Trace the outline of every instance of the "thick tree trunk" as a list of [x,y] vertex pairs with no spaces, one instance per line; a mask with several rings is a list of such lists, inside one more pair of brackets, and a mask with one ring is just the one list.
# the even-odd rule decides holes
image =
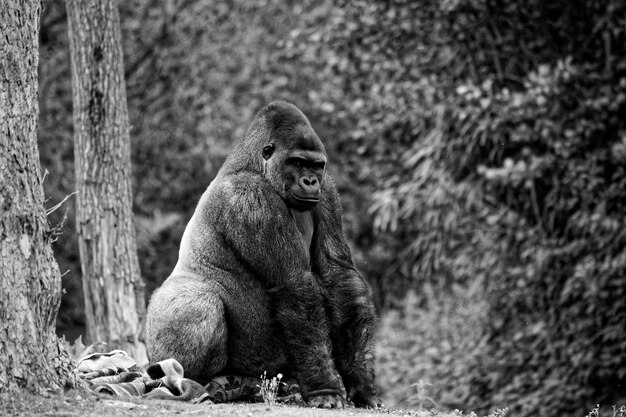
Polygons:
[[66,0],[71,55],[74,127],[74,150],[77,191],[77,221],[88,337],[91,342],[106,342],[112,347],[124,349],[140,363],[147,363],[145,347],[140,338],[142,320],[145,313],[144,285],[140,275],[132,217],[132,202],[129,128],[123,64],[119,15],[115,0]]
[[38,38],[41,3],[16,0],[1,0],[0,5],[0,307],[0,392],[22,386],[36,391],[59,390],[73,383],[68,353],[55,335],[55,323],[61,297],[61,277],[49,243],[51,233],[46,217],[36,137],[38,118],[37,90]]

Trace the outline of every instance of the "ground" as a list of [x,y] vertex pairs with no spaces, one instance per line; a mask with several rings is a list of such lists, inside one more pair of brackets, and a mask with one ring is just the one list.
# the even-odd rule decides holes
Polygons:
[[122,400],[112,397],[98,396],[82,391],[70,391],[62,395],[38,396],[22,391],[10,394],[0,393],[0,416],[34,416],[59,417],[77,417],[160,416],[179,415],[220,417],[225,416],[248,416],[252,417],[275,416],[291,416],[306,417],[332,414],[337,417],[346,417],[350,416],[367,417],[385,415],[416,417],[434,416],[438,417],[455,416],[431,411],[409,411],[385,409],[378,411],[350,408],[342,410],[321,410],[292,405],[276,404],[271,407],[263,403],[195,404],[173,401],[132,399],[134,400]]

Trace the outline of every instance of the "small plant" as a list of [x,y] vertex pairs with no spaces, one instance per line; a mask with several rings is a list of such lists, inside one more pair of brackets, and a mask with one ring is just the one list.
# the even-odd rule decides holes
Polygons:
[[283,375],[280,373],[270,379],[267,378],[265,370],[262,376],[260,377],[261,381],[260,389],[260,393],[265,403],[272,407],[278,398],[278,391],[280,384],[285,384],[281,380]]
[[597,404],[596,407],[589,412],[586,417],[598,417],[599,415],[599,404]]
[[[613,410],[613,416],[611,417],[626,417],[626,406],[622,405],[619,409],[614,405],[612,406]],[[597,403],[596,407],[589,412],[586,417],[600,417],[600,405],[598,404]]]
[[420,379],[417,383],[411,385],[411,387],[415,388],[416,393],[411,397],[407,400],[415,404],[421,409],[425,409],[427,404],[431,406],[438,407],[438,405],[433,398],[428,395],[429,388],[433,386],[433,385]]

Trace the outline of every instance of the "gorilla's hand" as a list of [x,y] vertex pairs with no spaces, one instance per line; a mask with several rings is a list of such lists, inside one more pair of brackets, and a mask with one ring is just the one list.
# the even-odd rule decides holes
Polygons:
[[338,394],[320,394],[318,395],[313,395],[308,397],[306,401],[309,407],[318,408],[324,408],[328,409],[335,408],[345,408],[345,403],[344,398]]
[[367,393],[362,391],[355,387],[352,387],[348,395],[348,399],[354,403],[356,407],[361,407],[366,408],[377,409],[383,406],[383,404],[376,394],[371,392],[371,390],[367,390],[366,389]]

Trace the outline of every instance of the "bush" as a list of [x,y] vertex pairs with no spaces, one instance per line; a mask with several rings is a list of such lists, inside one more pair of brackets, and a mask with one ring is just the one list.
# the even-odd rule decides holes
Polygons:
[[[355,155],[355,175],[372,195],[368,211],[373,217],[363,225],[364,249],[378,263],[372,267],[385,306],[395,306],[408,288],[415,288],[422,303],[430,302],[425,285],[450,293],[455,286],[483,285],[488,308],[480,339],[485,344],[449,364],[449,374],[438,374],[444,387],[457,367],[468,370],[465,402],[470,409],[486,410],[495,405],[508,405],[516,415],[559,414],[588,409],[597,401],[616,401],[626,378],[625,345],[626,298],[624,237],[626,114],[625,5],[619,1],[527,2],[473,0],[409,2],[398,0],[385,3],[363,0],[344,2],[327,17],[295,35],[303,57],[321,57],[326,64],[322,72],[331,82],[314,96],[319,103],[328,103],[357,126],[341,146]],[[413,366],[415,383],[429,366],[427,357]],[[375,257],[382,245],[384,256]]]

